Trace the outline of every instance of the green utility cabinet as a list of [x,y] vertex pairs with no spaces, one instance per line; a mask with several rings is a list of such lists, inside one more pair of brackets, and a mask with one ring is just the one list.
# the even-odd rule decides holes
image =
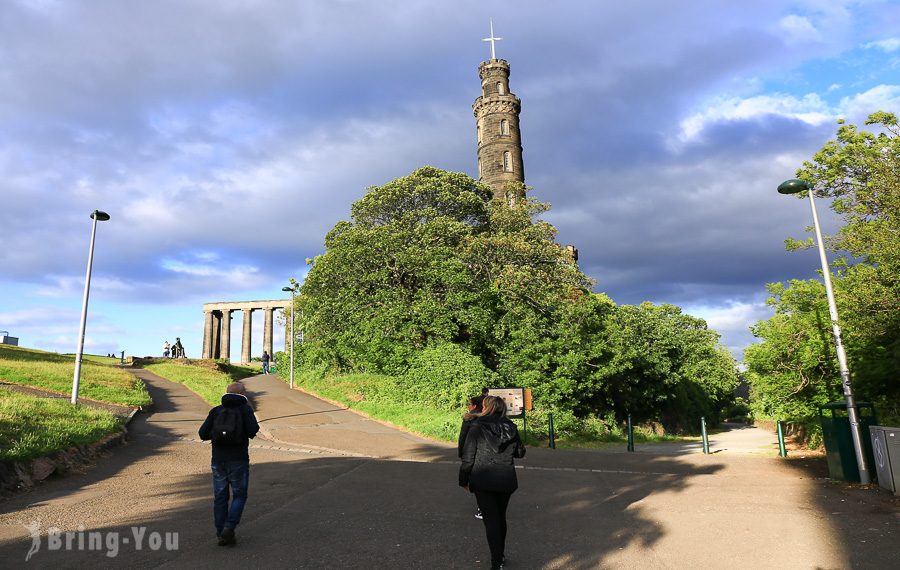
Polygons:
[[[845,401],[838,401],[819,406],[819,413],[830,477],[850,482],[860,482],[858,467],[851,434],[850,424]],[[869,431],[869,427],[877,424],[874,406],[867,402],[856,402],[859,418],[859,424],[863,449],[867,461],[867,465],[870,470],[874,468],[875,463]]]

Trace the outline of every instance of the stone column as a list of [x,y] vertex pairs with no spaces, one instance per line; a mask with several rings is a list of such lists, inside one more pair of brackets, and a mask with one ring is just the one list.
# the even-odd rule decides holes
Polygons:
[[263,344],[264,351],[267,351],[270,356],[273,356],[273,318],[274,308],[264,308],[264,321]]
[[211,338],[210,357],[214,359],[220,358],[221,330],[222,312],[217,310],[213,312],[212,336]]
[[205,317],[203,343],[201,358],[211,358],[212,335],[213,321],[213,316],[212,311],[205,311],[204,313]]
[[243,326],[242,339],[241,362],[245,364],[250,363],[251,359],[251,350],[252,314],[253,308],[242,309],[243,313]]
[[230,337],[231,331],[231,309],[223,309],[222,312],[220,349],[220,358],[230,361],[230,345],[231,341]]

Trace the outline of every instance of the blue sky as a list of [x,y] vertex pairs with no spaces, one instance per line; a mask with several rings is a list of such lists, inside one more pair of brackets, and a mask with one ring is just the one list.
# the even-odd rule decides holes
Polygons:
[[[0,328],[30,347],[75,352],[92,212],[100,208],[112,216],[98,228],[85,350],[95,353],[157,354],[164,340],[182,337],[190,357],[200,354],[203,302],[282,298],[281,287],[305,274],[305,259],[323,251],[323,236],[367,190],[425,165],[476,174],[475,127],[470,105],[479,93],[478,64],[489,57],[489,18],[500,38],[496,53],[511,64],[511,90],[523,100],[521,120],[526,178],[536,197],[554,205],[547,218],[559,228],[559,241],[579,246],[581,267],[618,303],[671,302],[707,320],[736,354],[753,339],[746,326],[770,314],[764,303],[766,282],[815,276],[815,252],[786,253],[783,239],[802,236],[811,219],[805,202],[777,195],[774,188],[834,135],[838,117],[858,124],[878,109],[900,112],[900,3],[862,0],[732,2],[457,1],[98,1],[10,0],[0,8]],[[261,353],[261,315],[255,318],[254,353]],[[822,202],[819,211],[831,229],[836,225]]]

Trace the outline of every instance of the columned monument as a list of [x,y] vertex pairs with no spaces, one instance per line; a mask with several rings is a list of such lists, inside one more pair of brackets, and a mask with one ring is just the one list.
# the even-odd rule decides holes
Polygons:
[[273,314],[276,309],[285,309],[290,307],[290,300],[270,300],[264,301],[229,302],[211,303],[204,304],[204,328],[202,358],[230,360],[231,330],[232,312],[239,310],[243,312],[243,319],[240,363],[249,363],[251,359],[252,333],[252,316],[254,311],[262,310],[264,314],[263,341],[263,350],[273,356]]
[[480,63],[479,74],[481,81],[481,93],[472,106],[476,121],[478,168],[479,180],[494,188],[494,199],[513,202],[517,197],[508,193],[507,183],[524,183],[524,170],[519,119],[521,100],[511,92],[509,86],[510,66],[506,60],[496,58],[495,42],[503,39],[494,36],[491,22],[491,37],[484,40],[491,42],[491,60]]

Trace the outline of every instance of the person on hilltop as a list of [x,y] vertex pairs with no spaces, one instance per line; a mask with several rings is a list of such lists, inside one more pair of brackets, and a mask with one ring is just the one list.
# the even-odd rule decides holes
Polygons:
[[478,505],[482,513],[488,543],[491,554],[491,570],[502,570],[505,562],[505,543],[507,532],[506,512],[512,494],[518,487],[513,458],[525,457],[525,448],[521,441],[515,424],[506,417],[506,404],[502,399],[494,396],[486,396],[482,404],[482,411],[472,423],[466,436],[459,472],[459,485],[475,494]]
[[[477,418],[479,413],[482,412],[482,403],[484,399],[485,395],[481,395],[469,398],[467,405],[468,411],[464,414],[458,439],[458,457],[461,459],[463,455],[463,450],[466,438],[473,421]],[[476,508],[475,518],[482,519],[482,514],[480,509]]]
[[262,367],[263,373],[267,375],[269,374],[269,370],[270,356],[268,352],[264,350],[262,357]]
[[164,358],[169,358],[170,352],[170,344],[167,340],[164,342],[163,349],[163,354]]
[[172,358],[185,358],[184,352],[184,348],[181,342],[180,337],[176,337],[176,341],[172,349]]
[[[249,453],[249,439],[254,438],[259,430],[258,422],[245,394],[245,389],[242,383],[236,382],[229,385],[221,399],[221,405],[212,408],[199,430],[199,435],[202,440],[212,440],[211,470],[213,477],[214,501],[214,522],[219,546],[231,546],[236,543],[235,530],[239,523],[245,506],[248,492],[250,470]],[[231,501],[229,506],[229,490]]]

